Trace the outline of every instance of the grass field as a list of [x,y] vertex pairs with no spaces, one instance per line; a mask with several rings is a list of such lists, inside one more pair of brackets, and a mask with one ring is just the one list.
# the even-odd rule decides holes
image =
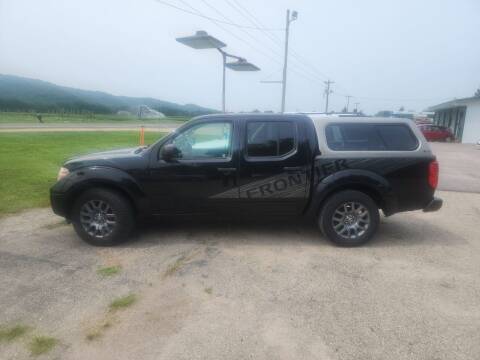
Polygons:
[[[120,132],[54,132],[32,133],[0,133],[0,215],[17,212],[28,208],[49,206],[49,188],[55,181],[59,168],[65,160],[72,156],[97,151],[125,147],[132,147],[138,145],[140,135],[136,132]],[[145,132],[145,143],[150,144],[166,134],[155,132]]]
[[[167,117],[160,119],[139,119],[133,116],[121,116],[113,114],[85,114],[81,115],[77,114],[48,114],[42,113],[42,121],[45,123],[102,123],[114,123],[155,124],[177,122],[182,123],[191,119],[187,117]],[[35,113],[5,112],[0,112],[0,124],[4,123],[23,123],[38,124],[39,122]]]

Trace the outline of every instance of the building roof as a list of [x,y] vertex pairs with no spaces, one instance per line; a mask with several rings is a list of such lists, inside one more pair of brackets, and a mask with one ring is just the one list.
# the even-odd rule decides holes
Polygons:
[[412,120],[405,118],[383,117],[367,117],[363,116],[351,117],[337,117],[326,115],[317,114],[315,115],[307,115],[316,125],[323,124],[325,125],[329,123],[364,123],[371,124],[369,123],[380,124],[396,124],[400,123],[409,124],[413,124]]
[[439,104],[428,108],[427,111],[437,111],[452,108],[463,106],[476,102],[480,102],[480,97],[470,97],[468,98],[456,99]]

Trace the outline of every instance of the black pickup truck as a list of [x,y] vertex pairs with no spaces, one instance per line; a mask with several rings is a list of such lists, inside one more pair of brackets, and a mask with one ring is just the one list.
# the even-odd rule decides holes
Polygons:
[[201,214],[266,217],[277,216],[306,216],[317,222],[321,231],[333,242],[342,246],[355,246],[365,243],[375,234],[379,223],[379,208],[387,217],[398,212],[411,210],[436,211],[442,206],[442,200],[433,197],[438,181],[438,164],[422,134],[410,120],[386,118],[339,118],[315,115],[239,115],[212,115],[195,118],[151,146],[105,152],[74,158],[66,162],[60,170],[57,183],[51,188],[51,202],[54,212],[72,222],[77,234],[90,244],[102,246],[113,245],[128,237],[139,218],[155,215],[197,215]]

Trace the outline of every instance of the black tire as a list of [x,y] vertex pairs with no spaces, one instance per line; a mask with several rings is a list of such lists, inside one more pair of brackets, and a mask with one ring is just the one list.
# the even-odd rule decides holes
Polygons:
[[[348,247],[353,247],[362,245],[369,241],[376,232],[379,224],[379,211],[377,206],[371,197],[360,191],[346,190],[334,194],[326,200],[320,212],[318,223],[321,231],[331,241],[339,246]],[[339,233],[343,231],[343,235]],[[343,210],[344,215],[341,214]]]
[[[134,212],[130,203],[125,197],[116,191],[100,188],[95,188],[83,192],[75,201],[72,211],[72,223],[77,234],[86,242],[95,246],[110,246],[118,244],[127,239],[134,228],[135,223]],[[100,216],[99,222],[94,222],[95,226],[88,226],[92,217],[89,208],[94,213],[93,217]]]

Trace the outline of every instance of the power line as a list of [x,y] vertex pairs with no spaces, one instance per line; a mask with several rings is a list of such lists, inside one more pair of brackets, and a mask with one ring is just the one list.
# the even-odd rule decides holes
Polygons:
[[[245,13],[249,16],[245,17],[254,25],[255,25],[257,29],[261,31],[264,26],[259,19],[237,0],[232,0],[238,8],[242,9],[244,13]],[[292,48],[292,56],[298,60],[301,63],[319,75],[323,78],[322,80],[330,78],[328,76],[322,73],[312,65],[301,55],[296,51]],[[281,47],[282,47],[282,43],[280,39],[273,34],[265,32],[264,33],[268,38]],[[231,5],[230,0],[226,0],[230,5]]]
[[[227,25],[234,26],[238,28],[250,29],[255,30],[260,30],[255,27],[247,26],[240,24],[234,23],[227,21],[223,21],[219,19],[214,18],[198,13],[193,12],[164,1],[162,0],[154,0],[157,2],[170,7],[178,10],[192,15],[197,16],[213,21]],[[272,28],[265,28],[261,30],[264,31],[282,31],[285,29],[276,28],[278,29]]]
[[266,80],[272,77],[274,74],[281,73],[282,69],[283,68],[277,68],[275,71],[271,72],[266,76],[263,78]]
[[[236,0],[230,1],[231,0],[226,0],[227,4],[232,8],[249,22],[258,30],[264,33],[273,43],[281,48],[283,47],[282,43],[275,35],[263,30],[265,27],[249,10]],[[297,62],[304,66],[298,68],[291,66],[290,70],[304,78],[310,82],[316,82],[323,85],[323,80],[328,78],[326,75],[322,74],[311,65],[306,62],[300,55],[295,53],[293,57]],[[256,37],[252,37],[248,30],[240,29],[246,34],[254,40],[255,42],[260,43],[260,40]],[[227,20],[231,22],[231,19],[226,18],[219,10],[207,4],[211,8]],[[265,47],[277,56],[278,56],[277,51],[268,46],[265,46],[262,41],[261,45]],[[263,83],[283,83],[279,81],[272,81],[264,80]],[[278,61],[269,56],[268,57],[278,64]],[[207,1],[201,0],[205,3]]]
[[[235,5],[230,2],[230,0],[226,0],[229,5],[241,15],[246,18],[249,22],[253,24],[257,30],[259,30],[269,37],[269,35],[274,36],[265,31],[265,26],[259,25],[249,17],[244,15]],[[262,46],[267,50],[271,52],[275,56],[280,56],[278,52],[259,40],[259,38],[252,35],[245,29],[239,29],[249,37],[255,42]],[[211,5],[205,0],[201,0],[202,2],[228,22],[234,22],[226,16],[219,10]],[[303,69],[297,69],[291,67],[292,70],[309,81],[311,81],[312,75],[307,72]],[[262,51],[248,43],[246,44],[262,54],[267,57],[274,62],[279,63],[279,61],[266,54]],[[239,3],[234,0],[236,4],[250,14],[252,14]],[[279,40],[278,40],[280,47],[284,47]],[[245,41],[235,36],[236,38],[245,43]],[[322,80],[318,80],[320,83]],[[188,5],[190,8],[192,6]],[[180,1],[184,2],[183,0]]]
[[[238,40],[242,42],[251,48],[255,51],[267,58],[279,65],[283,65],[278,59],[271,56],[265,52],[261,49],[255,46],[250,42],[240,37],[229,29],[226,28],[223,24],[223,22],[219,23],[219,21],[214,18],[210,17],[205,17],[217,26]],[[194,14],[201,15],[205,18],[204,14],[184,0],[178,0],[183,4],[192,10]],[[293,71],[310,82],[312,81],[311,75],[306,75],[299,70],[295,69],[296,68],[291,68],[292,72]],[[280,56],[277,53],[269,48],[270,51],[274,52],[276,56]],[[250,34],[244,29],[240,29],[247,34]],[[252,39],[258,42],[257,37]],[[209,5],[209,4],[204,1],[205,5]],[[221,15],[225,18],[223,14]]]
[[[245,18],[258,30],[262,31],[271,41],[281,49],[282,49],[283,45],[281,40],[273,34],[263,31],[264,26],[258,18],[253,14],[244,6],[236,0],[232,0],[235,4],[232,3],[231,0],[225,0],[228,4]],[[320,72],[295,50],[291,48],[291,54],[293,58],[297,61],[297,65],[300,64],[305,68],[302,71],[306,70],[311,72],[309,76],[318,78],[320,82],[322,82],[330,77]]]
[[262,26],[258,20],[249,10],[236,0],[234,0],[232,1],[236,4],[234,5],[232,4],[230,0],[226,0],[232,7],[236,7],[241,10],[247,14],[246,18],[247,18],[249,22],[250,22],[256,27],[257,27],[259,30]]
[[[264,26],[249,10],[236,0],[233,0],[234,4],[230,0],[226,0],[227,4],[232,8],[259,30],[264,33],[265,36],[277,46],[278,46],[279,50],[273,50],[269,48],[270,51],[274,53],[277,57],[278,55],[277,51],[283,51],[283,44],[281,40],[273,34],[263,31]],[[327,79],[327,76],[322,77],[310,69],[309,65],[304,62],[295,52],[291,50],[293,59],[296,61],[295,66],[290,66],[290,70],[294,72],[303,77],[310,82],[315,81],[319,83],[319,84],[323,84],[323,80]],[[254,38],[258,43],[259,39]]]
[[[206,0],[201,0],[205,5],[214,11],[224,19],[227,21],[232,22],[232,20],[226,16],[219,10],[213,6],[209,4]],[[255,42],[258,42],[258,38],[249,33],[246,29],[241,28],[238,30],[240,30]],[[262,45],[268,50],[277,56],[278,55],[275,50],[273,50],[269,47],[263,45],[265,44],[259,44]],[[258,29],[262,31],[264,30],[260,29]],[[241,41],[245,42],[244,40]]]
[[[293,48],[289,51],[291,51],[292,57],[305,68],[312,72],[317,79],[321,82],[330,78],[329,76],[321,72],[302,55],[297,51]],[[237,0],[225,0],[233,7],[231,1],[235,3],[237,7],[241,9],[243,13],[242,14],[250,23],[257,27],[258,30],[261,30],[264,26],[262,22],[250,11]],[[278,46],[282,49],[282,42],[275,34],[262,31],[268,38]],[[347,94],[349,91],[344,88],[344,87],[337,83],[336,86],[344,90]],[[247,13],[247,16],[243,15]]]
[[260,50],[253,46],[248,42],[234,33],[230,30],[223,26],[223,22],[217,20],[213,18],[207,17],[206,17],[197,9],[188,3],[184,0],[178,0],[181,2],[186,6],[193,10],[196,14],[206,18],[212,22],[212,23],[238,40],[246,44],[261,54],[268,57],[268,55],[266,55]]
[[[260,50],[254,46],[244,39],[240,37],[224,26],[222,25],[224,22],[218,20],[213,18],[204,16],[203,13],[188,3],[184,0],[178,0],[181,2],[186,6],[187,6],[195,12],[195,14],[200,15],[214,23],[215,25],[235,38],[250,47],[264,56],[268,57],[270,56],[266,54],[261,50]],[[210,6],[206,1],[203,2],[207,5]]]
[[[260,42],[259,38],[252,35],[245,29],[239,29],[255,42],[271,53],[276,57],[280,56],[276,50],[262,42]],[[226,16],[219,10],[211,5],[205,0],[201,0],[202,2],[228,22],[234,22]],[[263,51],[259,49],[242,39],[239,39],[236,35],[235,37],[260,53],[271,60],[279,64],[279,61],[269,55],[266,55]],[[265,30],[265,27],[258,26],[257,24],[253,23],[256,29],[265,33],[266,34],[270,34]],[[232,7],[243,16],[245,16],[228,0],[227,0],[228,4]],[[306,74],[308,81],[309,79],[310,74]],[[246,17],[249,22],[252,22],[250,18]]]
[[[356,96],[352,96],[356,99],[359,99],[383,101],[395,101],[399,102],[403,101],[408,102],[419,101],[417,102],[428,101],[444,100],[447,99],[448,101],[448,98],[392,98],[374,97]],[[346,94],[335,92],[334,95],[344,97],[351,96]]]
[[[265,53],[264,52],[242,38],[239,37],[234,33],[212,18],[208,17],[210,21],[220,28],[233,36],[240,41],[243,42],[256,51],[275,62],[275,63],[280,64],[279,60],[278,60]],[[232,21],[218,10],[210,5],[206,0],[201,0],[204,4],[213,10],[223,18],[228,21]],[[203,15],[198,9],[194,7],[184,0],[179,0],[183,5],[189,8],[196,14]],[[306,76],[300,72],[295,69],[295,72],[299,75],[306,78],[309,82],[313,79],[308,75]],[[249,36],[256,42],[258,42],[258,38],[252,37],[250,33],[244,29],[239,29]],[[273,52],[277,55],[275,51],[270,48],[268,49]],[[281,82],[284,83],[284,81]]]
[[[213,9],[225,19],[224,21],[205,15],[197,9],[185,1],[183,0],[178,0],[184,5],[191,9],[193,11],[188,11],[189,14],[197,15],[201,17],[209,20],[224,31],[245,44],[260,54],[279,65],[281,65],[280,61],[275,57],[281,56],[276,51],[262,43],[260,45],[264,47],[272,53],[274,54],[275,58],[273,57],[266,53],[261,49],[255,46],[251,43],[240,37],[225,27],[223,24],[228,23],[235,23],[229,19],[218,10],[213,7],[205,1],[203,1],[206,5]],[[298,75],[310,82],[314,81],[322,85],[323,80],[316,78],[302,68],[291,67],[290,69]],[[259,43],[259,39],[253,36],[244,28],[239,29],[246,34],[257,43]],[[256,29],[263,32],[268,36],[269,34],[266,28],[255,25]],[[165,3],[165,1],[157,0],[158,2]]]
[[[244,43],[265,57],[278,64],[281,64],[280,61],[266,53],[262,50],[237,35],[222,25],[226,25],[235,26],[257,43],[261,43],[259,39],[251,35],[247,30],[256,30],[260,31],[278,46],[282,46],[281,41],[273,34],[268,31],[282,31],[285,29],[276,29],[264,27],[260,20],[245,7],[236,0],[225,0],[229,5],[252,24],[252,26],[246,26],[234,22],[206,1],[202,0],[204,4],[221,16],[224,20],[205,15],[197,9],[190,5],[185,0],[180,0],[184,5],[189,7],[192,11],[188,10],[166,2],[162,0],[156,0],[157,2],[195,16],[199,16],[212,22],[226,32],[240,41]],[[298,68],[292,67],[289,69],[310,82],[323,83],[328,83],[322,80],[329,77],[319,71],[312,65],[301,55],[296,51],[292,49],[292,56],[296,61],[304,66],[304,68]],[[355,96],[355,98],[368,100],[389,101],[434,101],[440,98],[430,99],[410,99]],[[263,43],[259,45],[262,45],[276,56],[280,56],[277,52]],[[330,90],[329,94],[346,97],[351,95],[342,94],[338,92],[334,93]],[[341,85],[337,83],[337,86],[344,89]],[[307,73],[307,68],[312,73]]]

